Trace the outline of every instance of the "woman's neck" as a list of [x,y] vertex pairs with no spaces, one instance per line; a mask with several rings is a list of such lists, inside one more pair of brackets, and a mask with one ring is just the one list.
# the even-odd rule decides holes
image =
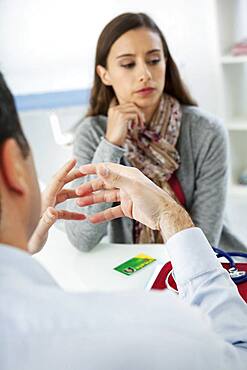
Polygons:
[[145,116],[145,122],[147,126],[151,121],[152,121],[153,117],[159,106],[161,98],[160,98],[158,102],[156,104],[146,108],[143,108],[142,110]]

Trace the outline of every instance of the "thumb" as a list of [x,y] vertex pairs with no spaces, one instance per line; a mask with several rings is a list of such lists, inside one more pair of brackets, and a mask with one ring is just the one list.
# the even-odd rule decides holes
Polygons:
[[42,218],[43,222],[42,225],[42,229],[44,232],[49,230],[50,227],[54,224],[58,217],[58,212],[55,208],[51,207],[48,207],[46,211],[44,213]]
[[122,170],[121,165],[116,165],[103,163],[98,166],[97,171],[98,176],[102,179],[107,186],[111,188],[118,188],[124,190],[129,184],[128,185],[128,180],[124,175]]
[[48,236],[48,232],[51,226],[53,225],[57,218],[57,212],[54,208],[50,207],[45,211],[45,212],[39,222],[28,244],[29,253],[34,254],[40,251],[43,247],[46,241]]
[[107,164],[101,164],[103,165],[99,166],[98,171],[97,171],[99,176],[105,179],[109,178],[110,174],[110,170]]

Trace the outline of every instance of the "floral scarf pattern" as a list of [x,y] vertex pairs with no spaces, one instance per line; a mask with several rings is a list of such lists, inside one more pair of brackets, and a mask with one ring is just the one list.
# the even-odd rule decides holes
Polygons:
[[[180,104],[176,99],[171,96],[164,94],[150,124],[143,129],[138,126],[128,131],[125,145],[126,151],[125,157],[130,164],[140,170],[157,185],[171,194],[175,199],[175,195],[167,182],[175,171],[179,168],[180,162],[180,157],[178,152],[176,146],[180,131],[182,113]],[[136,221],[134,224],[134,243],[163,243],[163,239],[159,230],[152,230]]]

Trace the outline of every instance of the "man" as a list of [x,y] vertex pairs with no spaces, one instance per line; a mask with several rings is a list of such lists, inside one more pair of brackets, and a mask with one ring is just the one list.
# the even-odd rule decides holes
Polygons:
[[12,97],[0,74],[0,148],[1,152],[0,177],[1,210],[0,223],[0,329],[0,370],[79,369],[152,369],[246,369],[247,357],[247,306],[239,296],[236,288],[215,257],[210,246],[201,231],[194,227],[188,214],[172,199],[137,170],[112,164],[87,165],[80,169],[83,174],[97,174],[98,178],[76,190],[83,197],[78,201],[81,205],[107,201],[120,201],[120,206],[90,217],[92,223],[123,216],[132,217],[154,229],[160,229],[167,243],[163,246],[168,250],[172,262],[181,299],[169,293],[95,293],[71,294],[63,292],[39,263],[28,255],[28,242],[38,222],[40,213],[40,196],[31,153],[20,126]]

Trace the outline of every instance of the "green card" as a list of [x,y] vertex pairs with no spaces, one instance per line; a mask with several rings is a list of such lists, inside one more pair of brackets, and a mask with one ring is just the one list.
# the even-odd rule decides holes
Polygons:
[[126,275],[131,275],[135,272],[141,269],[147,265],[157,260],[143,253],[141,253],[127,261],[120,265],[114,268],[114,270],[118,271]]

